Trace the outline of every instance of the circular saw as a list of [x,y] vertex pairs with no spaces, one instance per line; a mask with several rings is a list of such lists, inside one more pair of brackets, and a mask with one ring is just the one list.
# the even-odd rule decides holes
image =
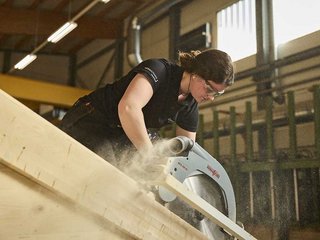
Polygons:
[[158,193],[160,200],[165,202],[165,206],[177,215],[202,232],[211,240],[232,239],[235,237],[238,239],[256,239],[236,223],[236,204],[234,191],[229,177],[223,166],[197,143],[186,137],[179,136],[170,140],[168,146],[170,157],[168,157],[167,165],[165,169],[166,176],[162,183],[158,187]]

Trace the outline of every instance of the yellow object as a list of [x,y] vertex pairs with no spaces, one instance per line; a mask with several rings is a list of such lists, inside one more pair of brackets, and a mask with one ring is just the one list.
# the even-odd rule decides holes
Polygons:
[[47,104],[62,107],[71,107],[76,100],[80,97],[90,93],[91,90],[84,89],[61,85],[38,81],[20,77],[3,74],[0,74],[0,89],[1,89],[17,99],[22,102],[26,101],[31,102]]

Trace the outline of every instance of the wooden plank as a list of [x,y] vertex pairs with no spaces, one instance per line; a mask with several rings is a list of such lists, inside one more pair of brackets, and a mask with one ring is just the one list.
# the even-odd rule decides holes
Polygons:
[[[4,92],[0,91],[1,110],[0,115],[0,160],[3,164],[43,187],[75,204],[80,206],[99,218],[113,229],[115,227],[130,238],[151,240],[156,239],[182,239],[186,240],[201,239],[207,239],[204,235],[154,200],[141,188],[139,184],[79,143],[69,136]],[[0,225],[0,232],[4,231],[2,223]],[[3,239],[12,239],[10,235]],[[32,213],[29,221],[33,222]],[[29,196],[20,196],[24,199]]]
[[187,203],[192,207],[197,210],[213,222],[223,228],[227,232],[233,236],[240,240],[256,240],[256,238],[242,228],[211,205],[199,196],[189,190],[180,182],[171,175],[167,175],[163,182],[159,182],[156,184],[161,184],[174,193]]
[[101,240],[105,240],[107,235],[109,239],[116,240],[122,240],[133,239],[116,228],[110,228],[107,223],[85,209],[49,191],[43,187],[3,165],[0,163],[0,239],[20,240],[23,239],[42,240],[57,239],[70,239],[85,240],[90,239]]

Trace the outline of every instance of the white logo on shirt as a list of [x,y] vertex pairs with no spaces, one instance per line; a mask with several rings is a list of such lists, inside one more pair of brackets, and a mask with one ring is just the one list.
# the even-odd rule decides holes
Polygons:
[[150,74],[150,75],[155,82],[158,82],[158,79],[156,75],[153,70],[147,67],[144,67],[144,69],[148,71]]

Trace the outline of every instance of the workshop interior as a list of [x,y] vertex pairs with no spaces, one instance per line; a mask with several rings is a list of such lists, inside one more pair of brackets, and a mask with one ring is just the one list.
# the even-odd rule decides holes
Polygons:
[[[125,239],[182,239],[206,239],[313,240],[320,239],[320,19],[319,14],[320,4],[318,0],[111,0],[0,0],[0,239]],[[163,157],[164,165],[141,167],[138,179],[113,166],[61,131],[57,127],[66,113],[80,97],[119,79],[144,60],[152,58],[163,58],[177,61],[179,52],[195,50],[203,51],[211,48],[222,50],[231,56],[235,69],[235,83],[215,100],[199,104],[199,125],[196,141],[174,135],[175,125],[165,126],[158,131],[162,139],[168,140]],[[144,171],[151,173],[143,182]]]

